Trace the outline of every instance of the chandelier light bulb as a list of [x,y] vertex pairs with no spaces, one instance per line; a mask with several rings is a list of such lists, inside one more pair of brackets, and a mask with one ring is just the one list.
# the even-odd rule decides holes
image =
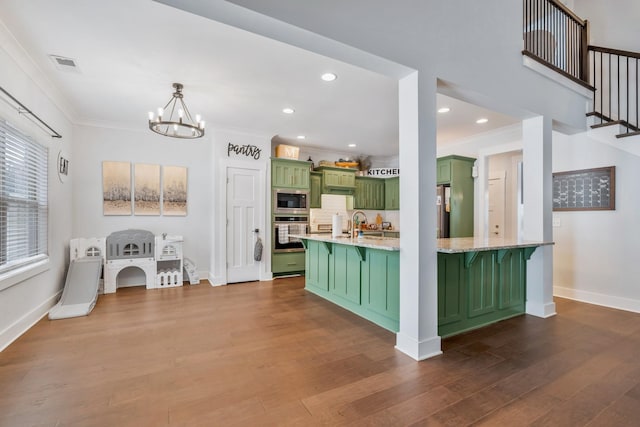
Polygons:
[[[204,121],[202,121],[199,113],[194,120],[186,105],[182,91],[184,86],[180,83],[173,83],[174,92],[172,96],[164,107],[158,108],[155,120],[153,113],[149,113],[149,120],[148,125],[151,130],[161,135],[166,136],[185,139],[193,139],[202,137],[204,134]],[[163,117],[166,111],[166,117]]]
[[154,117],[154,113],[150,111],[149,113],[148,111],[148,116],[150,121],[153,121]]

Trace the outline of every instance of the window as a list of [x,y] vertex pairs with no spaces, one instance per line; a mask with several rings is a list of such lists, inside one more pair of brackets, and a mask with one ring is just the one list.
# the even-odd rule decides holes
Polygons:
[[124,249],[123,250],[123,255],[128,256],[140,255],[139,254],[139,249],[138,245],[130,243],[130,244],[125,245]]
[[48,209],[47,195],[48,183],[47,179],[48,149],[34,141],[4,121],[0,119],[0,275],[46,259],[48,251],[48,231],[47,227]]

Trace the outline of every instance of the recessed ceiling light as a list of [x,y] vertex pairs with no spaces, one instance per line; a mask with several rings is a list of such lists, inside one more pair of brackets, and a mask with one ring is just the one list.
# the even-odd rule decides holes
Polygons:
[[322,73],[321,79],[327,82],[329,82],[333,81],[337,79],[337,75],[333,73],[324,73],[323,75]]
[[450,111],[450,108],[448,107],[443,107],[439,109],[438,108],[438,113],[446,113]]
[[351,143],[347,145],[349,146],[347,147],[351,148],[355,148],[357,145],[355,143]]
[[304,135],[299,135],[298,134],[297,139],[302,140],[306,139],[306,136]]
[[475,123],[479,124],[483,124],[488,122],[488,119],[486,118],[481,118],[475,121],[477,122]]
[[288,114],[292,114],[296,111],[292,108],[288,107],[282,110],[283,113]]

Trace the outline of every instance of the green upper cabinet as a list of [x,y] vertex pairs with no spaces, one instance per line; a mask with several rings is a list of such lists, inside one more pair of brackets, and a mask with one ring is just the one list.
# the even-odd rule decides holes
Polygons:
[[399,180],[399,177],[394,177],[390,178],[384,179],[385,185],[385,197],[384,206],[385,210],[399,210],[400,208]]
[[385,209],[385,180],[380,178],[360,177],[355,177],[354,209],[362,209],[381,210]]
[[314,171],[310,173],[310,208],[321,208],[322,181],[322,173]]
[[337,194],[350,195],[354,194],[356,184],[355,183],[355,176],[356,170],[354,169],[331,167],[320,167],[316,169],[322,173],[322,194]]
[[444,159],[438,159],[437,164],[437,184],[445,184],[451,182],[451,160],[443,158]]
[[273,188],[287,188],[304,189],[308,190],[310,187],[310,169],[311,163],[306,161],[291,160],[289,159],[273,158],[271,161],[272,174],[271,183]]
[[474,181],[472,175],[472,169],[476,159],[453,155],[437,159],[437,184],[445,184],[450,186],[450,215],[449,222],[450,226],[449,237],[472,237],[474,233]]

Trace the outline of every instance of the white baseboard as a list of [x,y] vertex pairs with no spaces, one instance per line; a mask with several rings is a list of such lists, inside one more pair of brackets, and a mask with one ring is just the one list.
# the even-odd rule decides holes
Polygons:
[[211,274],[208,275],[208,280],[211,286],[222,286],[227,284],[225,280],[221,277],[216,277]]
[[424,360],[442,354],[441,347],[441,339],[438,335],[427,340],[418,341],[400,332],[396,334],[396,349],[404,353],[418,361]]
[[558,286],[554,286],[554,296],[565,298],[587,303],[603,306],[611,308],[633,312],[640,313],[640,301],[632,299],[593,292]]
[[0,352],[6,348],[39,321],[42,317],[46,316],[49,311],[58,301],[62,290],[61,290],[46,300],[37,307],[23,316],[0,333]]
[[552,302],[543,304],[539,303],[532,303],[527,300],[525,311],[527,314],[542,318],[546,318],[554,316],[557,314],[556,311],[555,303]]

